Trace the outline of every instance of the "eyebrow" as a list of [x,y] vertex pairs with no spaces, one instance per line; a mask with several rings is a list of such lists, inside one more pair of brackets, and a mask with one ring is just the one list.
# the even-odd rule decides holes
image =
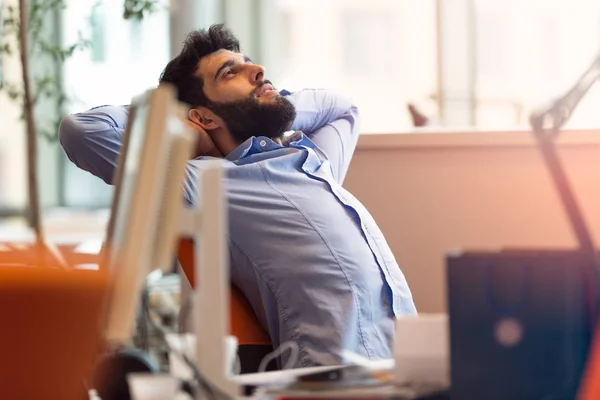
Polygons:
[[[229,59],[221,65],[218,69],[215,74],[214,81],[216,81],[223,70],[236,64],[238,62],[234,59]],[[244,59],[245,63],[252,63],[252,61],[249,57],[245,56],[244,55]]]

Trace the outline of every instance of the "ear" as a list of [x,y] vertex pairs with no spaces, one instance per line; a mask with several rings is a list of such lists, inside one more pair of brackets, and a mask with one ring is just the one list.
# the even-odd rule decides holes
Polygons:
[[205,107],[200,107],[196,108],[192,108],[188,114],[190,121],[207,131],[213,130],[218,128],[222,126],[222,122],[220,118],[209,109]]

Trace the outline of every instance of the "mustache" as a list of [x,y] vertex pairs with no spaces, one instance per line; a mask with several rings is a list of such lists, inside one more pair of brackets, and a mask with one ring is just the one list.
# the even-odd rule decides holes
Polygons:
[[258,84],[256,88],[251,92],[251,96],[255,96],[256,94],[260,89],[260,88],[266,84],[270,84],[273,88],[275,90],[277,90],[270,80],[264,80],[259,83]]

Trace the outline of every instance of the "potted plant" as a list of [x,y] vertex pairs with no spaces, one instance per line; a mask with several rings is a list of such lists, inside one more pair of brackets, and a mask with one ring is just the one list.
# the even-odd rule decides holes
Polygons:
[[[62,400],[81,399],[85,392],[83,378],[90,375],[101,346],[102,333],[98,326],[109,284],[107,272],[70,269],[61,255],[45,236],[40,202],[37,149],[39,136],[56,137],[56,125],[50,124],[50,132],[39,129],[34,112],[39,99],[52,98],[60,105],[67,101],[58,76],[46,75],[32,75],[30,59],[43,54],[60,63],[88,44],[84,39],[63,48],[44,39],[44,23],[48,14],[65,6],[62,0],[18,0],[18,6],[6,6],[2,21],[3,32],[0,38],[0,53],[19,54],[22,82],[17,85],[4,82],[2,88],[10,98],[21,105],[26,137],[28,221],[34,233],[36,243],[28,249],[27,262],[16,261],[20,266],[0,264],[0,312],[6,324],[0,331],[0,350],[6,365],[11,367],[2,370],[0,381],[0,398],[38,398]],[[152,0],[124,0],[124,17],[140,19],[156,8],[159,2]],[[17,48],[13,48],[8,38],[16,39]]]

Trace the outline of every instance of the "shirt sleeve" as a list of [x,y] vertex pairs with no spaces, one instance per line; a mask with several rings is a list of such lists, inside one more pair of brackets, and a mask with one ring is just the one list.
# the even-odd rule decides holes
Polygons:
[[289,100],[295,105],[297,116],[292,126],[292,130],[299,130],[305,133],[318,147],[325,155],[331,164],[334,176],[337,182],[342,183],[345,177],[357,143],[359,135],[360,115],[357,107],[346,97],[332,91],[307,89],[288,95]]
[[113,184],[113,175],[117,165],[117,160],[122,144],[122,140],[126,125],[129,111],[127,106],[101,106],[85,112],[68,116],[62,119],[59,129],[59,139],[62,147],[70,160],[78,167],[93,174],[109,184]]
[[[118,164],[118,156],[122,147],[122,142],[129,114],[129,106],[101,106],[82,113],[71,115],[62,119],[59,129],[59,139],[62,146],[69,159],[78,167],[98,177],[108,184],[113,184],[113,176]],[[193,160],[188,161],[183,186],[183,194],[186,201],[192,204],[196,202],[196,177],[205,165],[204,160],[219,160],[211,157],[199,157]]]

